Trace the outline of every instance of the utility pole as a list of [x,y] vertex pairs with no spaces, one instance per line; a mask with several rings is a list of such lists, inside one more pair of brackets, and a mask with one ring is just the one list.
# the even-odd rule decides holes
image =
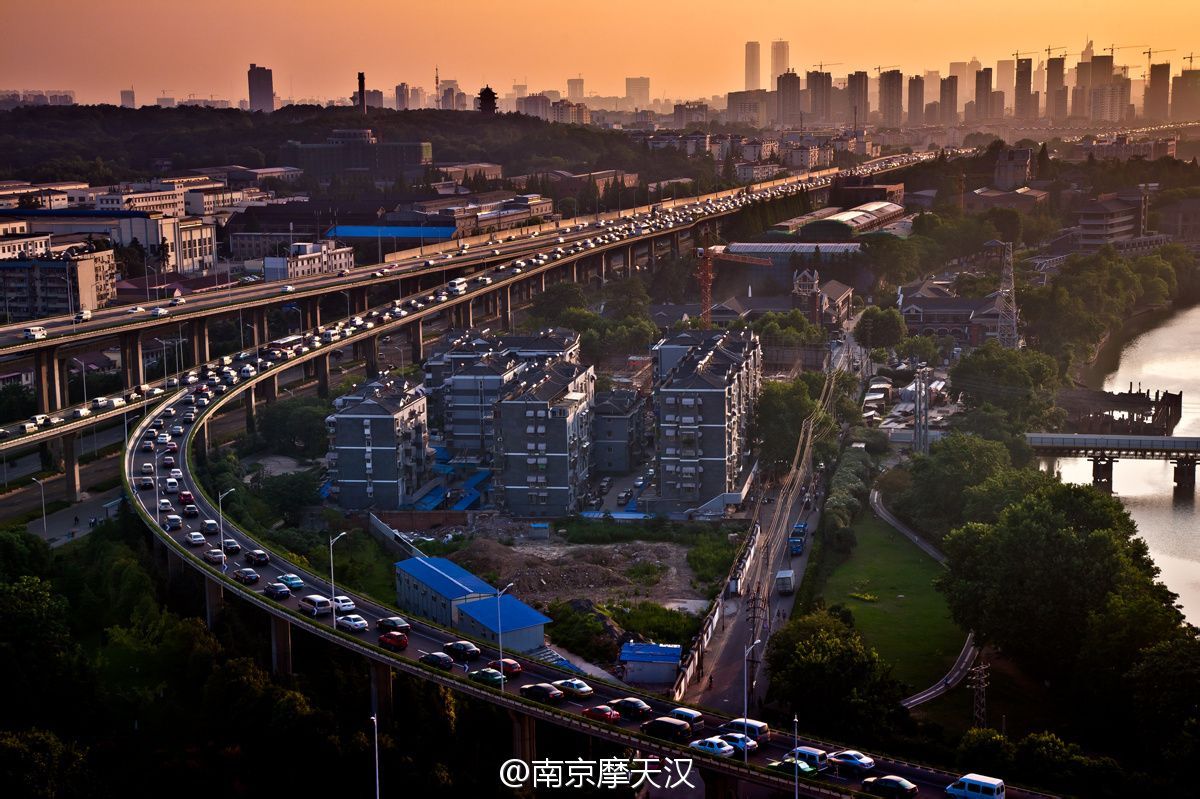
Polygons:
[[989,674],[990,666],[985,662],[981,662],[968,671],[968,681],[974,692],[973,701],[973,726],[980,728],[987,728],[986,693],[989,682]]

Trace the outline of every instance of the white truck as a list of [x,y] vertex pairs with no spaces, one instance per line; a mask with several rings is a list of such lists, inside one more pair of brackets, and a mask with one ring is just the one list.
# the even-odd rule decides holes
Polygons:
[[780,595],[793,595],[795,586],[794,570],[782,570],[776,573],[775,582],[775,588]]

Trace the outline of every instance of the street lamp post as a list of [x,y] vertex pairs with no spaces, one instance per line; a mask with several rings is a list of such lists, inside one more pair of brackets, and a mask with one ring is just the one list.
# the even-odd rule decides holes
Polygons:
[[221,542],[221,549],[224,556],[225,551],[225,540],[223,524],[223,499],[229,494],[235,491],[235,488],[230,488],[219,495],[218,499],[219,515],[218,532]]
[[[79,365],[83,396],[83,407],[86,409],[88,405],[87,389],[86,384],[86,365],[79,358],[72,358],[70,359]],[[93,435],[93,455],[97,450],[96,431],[94,425],[92,429]],[[67,400],[69,403],[69,396]]]
[[163,366],[163,373],[164,387],[168,378],[167,361],[168,349],[170,345],[165,341],[159,338],[155,337],[152,339],[161,345],[162,349],[160,357],[161,357]]
[[500,685],[502,693],[505,689],[505,684],[506,680],[504,676],[505,671],[502,638],[501,598],[508,590],[514,587],[514,583],[510,582],[507,586],[496,592],[497,632],[500,670],[502,678]]
[[794,713],[793,720],[793,755],[794,775],[794,799],[798,799],[798,759],[796,758],[795,751],[798,746],[798,717]]
[[378,720],[376,715],[370,716],[373,726],[374,750],[375,784],[375,795],[376,799],[380,799],[379,755],[378,744]]
[[335,604],[335,599],[336,595],[334,577],[333,547],[336,542],[350,533],[347,531],[343,531],[336,536],[330,537],[329,542],[330,572],[330,597],[331,607],[333,614],[333,626],[336,626],[337,616],[337,612]]
[[[750,646],[745,649],[743,660],[743,685],[744,689],[743,693],[744,705],[744,709],[743,720],[748,720],[748,659],[749,655],[757,645],[761,643],[761,639],[756,639]],[[748,761],[748,754],[747,747],[742,747],[744,763]]]
[[44,489],[44,482],[33,476],[32,480],[39,485],[41,496],[43,531],[43,539],[48,538],[48,533]]

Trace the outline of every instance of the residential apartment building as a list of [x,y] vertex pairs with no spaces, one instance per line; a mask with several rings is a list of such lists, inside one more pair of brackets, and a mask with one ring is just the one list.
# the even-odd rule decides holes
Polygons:
[[369,385],[362,399],[347,404],[326,419],[330,445],[328,460],[334,493],[340,506],[347,509],[361,510],[369,508],[395,510],[411,503],[430,475],[433,459],[429,444],[426,391],[423,387],[388,382]]
[[222,209],[232,207],[245,200],[245,192],[239,189],[233,189],[225,186],[186,189],[184,197],[184,207],[187,214],[197,216],[210,216]]
[[[51,252],[51,238],[50,234],[31,233],[24,231],[27,225],[23,222],[17,225],[0,224],[0,259],[27,258],[34,258],[43,257]],[[7,232],[11,227],[15,232]]]
[[636,391],[625,389],[596,393],[593,411],[593,469],[600,474],[628,474],[638,465],[645,438],[645,421],[646,399]]
[[587,105],[563,99],[553,102],[550,107],[550,121],[561,124],[572,124],[587,125],[591,124],[591,113]]
[[592,442],[591,431],[595,376],[593,368],[565,361],[553,361],[542,367],[530,369],[521,379],[507,386],[495,404],[494,464],[497,475],[497,496],[501,504],[514,516],[555,517],[578,511],[587,492],[592,460]]
[[76,247],[72,253],[51,253],[38,256],[0,259],[0,289],[3,293],[3,312],[11,321],[27,321],[46,317],[73,314],[81,310],[93,310],[106,307],[115,295],[116,269],[115,254],[111,248],[85,251],[86,247]]
[[697,333],[684,333],[677,343],[668,338],[655,347],[656,357],[671,356],[685,345],[688,351],[671,366],[656,390],[656,453],[660,501],[668,508],[721,516],[727,505],[740,503],[748,491],[751,417],[759,395],[763,352],[756,334],[748,330],[730,330],[703,334],[699,343],[694,343]]
[[353,268],[354,264],[354,248],[349,246],[339,246],[338,242],[330,240],[322,240],[317,242],[299,242],[291,244],[289,252],[286,256],[271,256],[264,258],[264,279],[268,281],[281,280],[289,280],[321,274],[336,274],[340,271]]

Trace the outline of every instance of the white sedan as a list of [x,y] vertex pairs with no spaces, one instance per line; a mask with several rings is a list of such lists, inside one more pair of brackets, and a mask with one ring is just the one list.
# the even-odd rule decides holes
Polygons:
[[690,748],[708,754],[720,757],[732,757],[736,750],[732,745],[718,737],[712,737],[710,738],[697,740],[690,742]]
[[333,603],[335,611],[339,613],[350,613],[356,610],[356,605],[352,599],[343,595],[333,597]]
[[829,762],[843,768],[848,768],[862,772],[872,769],[875,764],[874,759],[856,750],[846,750],[834,753],[828,756]]
[[359,615],[355,614],[338,617],[336,622],[338,628],[352,632],[361,632],[367,630],[369,625],[365,619]]

